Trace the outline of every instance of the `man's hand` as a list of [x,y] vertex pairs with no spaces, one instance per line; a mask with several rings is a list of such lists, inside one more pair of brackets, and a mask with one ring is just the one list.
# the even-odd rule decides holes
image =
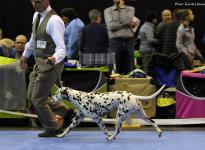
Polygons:
[[129,22],[129,26],[133,28],[137,26],[138,20],[136,17],[133,17],[130,23]]
[[132,20],[129,24],[130,27],[134,28],[137,24],[137,22]]
[[20,58],[20,67],[24,70],[26,70],[27,66],[27,58],[23,56]]
[[52,56],[53,57],[49,57],[47,58],[48,60],[49,61],[54,64],[55,64],[56,60],[56,58]]

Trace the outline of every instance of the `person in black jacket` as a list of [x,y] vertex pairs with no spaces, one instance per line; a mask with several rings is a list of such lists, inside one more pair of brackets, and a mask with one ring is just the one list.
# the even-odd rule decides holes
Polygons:
[[165,55],[172,65],[179,71],[183,70],[187,67],[184,66],[184,56],[182,54],[178,52],[178,50],[176,46],[177,30],[180,25],[182,21],[182,19],[181,21],[183,9],[176,9],[174,12],[174,19],[166,24],[166,25],[163,36],[163,41],[161,41],[161,53]]
[[102,16],[101,12],[97,9],[93,9],[89,11],[89,15],[90,23],[84,27],[82,28],[79,40],[79,48],[82,53],[107,53],[108,39],[107,30],[105,24],[101,24]]
[[169,55],[177,52],[176,43],[176,36],[177,30],[181,22],[181,16],[182,10],[180,9],[178,9],[174,11],[174,19],[166,24],[164,31],[163,37],[163,41],[159,41],[163,43],[161,43],[162,49],[161,49],[163,54]]

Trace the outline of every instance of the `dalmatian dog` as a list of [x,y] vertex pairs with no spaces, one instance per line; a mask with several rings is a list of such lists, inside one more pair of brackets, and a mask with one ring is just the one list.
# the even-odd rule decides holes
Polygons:
[[[143,107],[140,101],[138,100],[147,100],[155,98],[163,89],[166,86],[162,86],[157,92],[152,95],[148,96],[138,96],[131,93],[129,93],[125,91],[120,91],[101,93],[89,93],[76,90],[72,89],[68,87],[62,87],[57,90],[56,94],[52,98],[52,102],[57,102],[63,100],[67,100],[71,102],[76,108],[77,110],[76,116],[72,119],[72,123],[70,125],[67,129],[65,129],[63,133],[58,135],[58,137],[64,137],[72,128],[76,127],[79,123],[83,121],[84,117],[88,117],[92,119],[95,121],[106,136],[107,140],[111,141],[112,140],[116,138],[117,134],[119,134],[121,130],[122,124],[132,113],[136,114],[138,118],[140,118],[144,120],[153,126],[158,133],[159,137],[161,137],[162,132],[161,130],[153,120],[146,115],[143,109]],[[113,134],[109,133],[107,130],[102,118],[106,113],[110,112],[113,108],[117,108],[116,119],[116,128]]]

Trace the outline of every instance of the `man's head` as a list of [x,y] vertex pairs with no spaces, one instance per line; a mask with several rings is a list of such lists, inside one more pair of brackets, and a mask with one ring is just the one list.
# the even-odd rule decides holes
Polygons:
[[60,13],[61,15],[61,17],[65,24],[67,24],[74,19],[76,19],[78,16],[77,12],[72,8],[63,8]]
[[101,12],[97,9],[93,9],[89,11],[89,18],[91,22],[96,22],[100,23],[102,18],[101,16]]
[[4,38],[0,40],[0,45],[4,45],[7,49],[12,49],[14,46],[14,41],[12,39],[6,38]]
[[161,16],[163,21],[166,22],[172,20],[172,12],[168,9],[166,9],[162,11]]
[[26,36],[22,35],[18,35],[15,40],[15,45],[17,52],[23,52],[25,48],[25,43],[26,45],[27,40]]
[[194,20],[194,15],[192,10],[190,9],[184,9],[181,14],[181,20],[184,21],[189,21],[189,22]]
[[124,0],[113,0],[114,4],[118,7],[120,8],[124,7]]
[[33,6],[36,11],[40,13],[46,10],[49,5],[50,1],[51,0],[31,0]]
[[173,16],[175,20],[181,20],[181,17],[183,13],[184,9],[175,9],[173,13]]
[[158,16],[156,12],[154,11],[148,11],[145,17],[145,20],[148,22],[155,24],[157,23],[157,16]]

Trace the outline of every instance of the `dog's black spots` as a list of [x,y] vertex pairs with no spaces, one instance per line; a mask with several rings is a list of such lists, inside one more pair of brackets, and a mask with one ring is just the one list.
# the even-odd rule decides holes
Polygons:
[[120,111],[119,110],[117,114],[120,119],[121,117],[125,114],[120,112],[123,112],[122,110]]
[[124,97],[124,94],[121,94],[121,97]]
[[81,100],[81,96],[77,95],[79,96],[76,96],[76,99]]
[[130,99],[131,95],[129,94],[127,99],[130,100],[131,98]]
[[[106,135],[108,135],[107,131],[105,129],[105,125],[100,117],[104,116],[106,114],[112,110],[113,108],[117,108],[116,118],[117,122],[117,127],[112,137],[115,137],[119,133],[121,129],[122,123],[132,112],[141,114],[143,119],[149,122],[154,123],[154,121],[147,117],[144,113],[142,105],[139,100],[135,98],[132,93],[128,93],[124,91],[111,92],[105,93],[88,93],[70,89],[71,88],[67,88],[63,87],[65,88],[60,88],[59,99],[61,93],[61,97],[66,96],[66,97],[76,108],[78,112],[79,117],[77,117],[76,122],[80,121],[85,117],[89,117],[96,121]],[[64,89],[68,89],[66,91],[66,93]],[[60,92],[63,91],[65,92]],[[138,111],[140,112],[135,112]]]
[[118,94],[122,94],[124,92],[120,91],[115,92]]
[[85,107],[86,111],[88,109],[87,105],[82,105],[84,109]]
[[123,110],[124,113],[128,113],[130,111],[126,109]]
[[90,99],[92,100],[96,97],[93,96],[91,96]]
[[107,103],[106,107],[109,107],[113,105],[112,103]]
[[93,103],[92,102],[89,98],[88,101],[89,103]]
[[153,123],[155,123],[154,120],[150,119],[152,118],[147,117],[145,118]]
[[99,107],[100,105],[100,104],[96,102],[92,103],[96,106],[94,107]]
[[75,97],[77,98],[72,98],[79,102],[83,101],[81,99],[81,97]]

